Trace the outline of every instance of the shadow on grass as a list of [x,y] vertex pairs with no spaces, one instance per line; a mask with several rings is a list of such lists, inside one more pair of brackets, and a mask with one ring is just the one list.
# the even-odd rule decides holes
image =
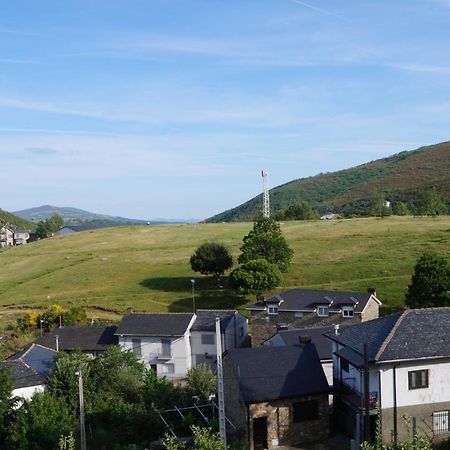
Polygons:
[[169,312],[191,312],[193,308],[192,288],[191,279],[195,279],[195,305],[196,309],[242,309],[248,302],[248,298],[238,295],[228,287],[226,277],[222,278],[219,285],[216,279],[209,277],[157,277],[153,278],[148,278],[138,283],[142,286],[152,290],[167,292],[183,293],[179,297],[170,304],[168,308]]

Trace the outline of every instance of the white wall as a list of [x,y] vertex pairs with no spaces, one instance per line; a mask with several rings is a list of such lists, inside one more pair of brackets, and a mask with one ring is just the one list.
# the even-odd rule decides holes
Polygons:
[[[188,371],[192,366],[190,339],[189,338],[190,334],[188,331],[184,336],[168,338],[171,342],[170,348],[171,352],[171,359],[162,359],[158,357],[162,350],[162,346],[161,339],[166,339],[166,337],[127,336],[119,336],[119,343],[125,351],[133,349],[132,339],[141,339],[141,356],[140,360],[148,367],[156,363],[158,376],[165,376],[169,379],[181,379],[186,377]],[[167,372],[168,364],[174,364],[174,373]]]
[[45,387],[44,385],[34,385],[36,386],[32,386],[14,389],[12,392],[12,397],[16,397],[14,396],[20,397],[27,400],[31,399],[31,398],[35,393],[44,391]]
[[[396,367],[396,380],[397,402],[397,407],[422,404],[428,404],[444,402],[450,402],[450,361],[448,360],[437,360],[418,363],[418,361],[410,363],[402,363],[401,367]],[[381,389],[382,395],[381,402],[382,408],[391,408],[394,406],[393,385],[393,366],[391,365],[386,367],[382,367],[380,371],[381,375]],[[428,370],[429,382],[429,387],[409,390],[408,387],[408,372],[414,370]]]

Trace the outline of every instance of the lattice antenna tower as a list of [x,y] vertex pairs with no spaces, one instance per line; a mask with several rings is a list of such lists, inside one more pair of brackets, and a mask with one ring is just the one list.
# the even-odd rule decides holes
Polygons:
[[263,170],[261,173],[262,173],[263,183],[263,214],[266,218],[270,216],[270,205],[269,198],[268,177],[268,172]]

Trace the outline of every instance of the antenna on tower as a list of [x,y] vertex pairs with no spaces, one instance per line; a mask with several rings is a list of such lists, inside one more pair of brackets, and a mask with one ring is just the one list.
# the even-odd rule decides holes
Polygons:
[[263,170],[262,169],[263,187],[263,214],[265,217],[269,217],[270,215],[269,193],[268,182],[268,172]]

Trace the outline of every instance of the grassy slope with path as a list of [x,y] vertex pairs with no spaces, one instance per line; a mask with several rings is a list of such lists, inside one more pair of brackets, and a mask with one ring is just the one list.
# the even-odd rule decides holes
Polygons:
[[[38,309],[57,302],[63,305],[78,304],[91,308],[90,314],[97,317],[112,317],[128,308],[145,311],[186,311],[192,308],[190,278],[196,277],[196,307],[243,308],[252,298],[239,297],[225,287],[221,289],[213,280],[193,273],[189,265],[189,257],[198,245],[209,240],[221,241],[231,248],[234,255],[238,256],[242,238],[251,228],[250,222],[229,224],[206,224],[121,227],[84,232],[50,239],[9,249],[0,253],[0,265],[5,269],[0,272],[0,323],[10,320],[18,313],[28,309]],[[385,304],[392,307],[402,306],[404,295],[417,255],[426,250],[433,249],[450,256],[450,217],[427,218],[391,217],[383,219],[368,218],[332,221],[288,222],[282,224],[282,230],[295,252],[294,262],[285,278],[283,289],[295,287],[304,287],[364,291],[369,287],[374,287]]]

